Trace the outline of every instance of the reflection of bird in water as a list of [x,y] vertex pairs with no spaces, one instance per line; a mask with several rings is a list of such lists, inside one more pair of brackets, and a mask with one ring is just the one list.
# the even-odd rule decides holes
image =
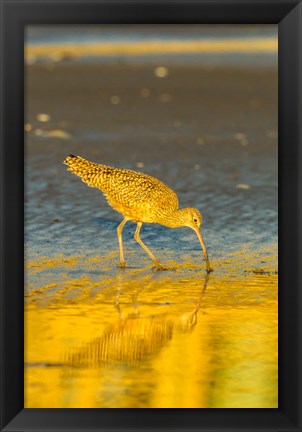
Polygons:
[[196,326],[197,322],[197,314],[201,306],[202,302],[203,299],[206,293],[206,289],[208,284],[209,278],[209,274],[207,273],[204,283],[202,291],[197,301],[193,310],[185,314],[181,315],[178,319],[178,327],[180,327],[184,333],[190,331]]
[[190,208],[178,209],[178,198],[175,192],[158,179],[143,173],[129,170],[111,167],[104,165],[93,163],[79,156],[69,155],[64,162],[69,167],[68,170],[80,177],[88,186],[98,188],[103,192],[109,203],[113,208],[125,217],[117,229],[120,253],[120,266],[125,268],[125,263],[123,251],[122,236],[123,227],[127,221],[131,220],[137,223],[137,227],[134,236],[135,239],[141,246],[153,261],[155,266],[159,269],[164,269],[147,246],[142,241],[140,237],[140,231],[143,223],[157,223],[172,228],[187,226],[193,229],[197,235],[202,247],[206,261],[207,272],[211,271],[209,260],[205,244],[200,229],[202,217],[199,211],[194,208]]
[[84,346],[68,354],[67,359],[67,363],[73,366],[93,366],[97,367],[107,363],[113,363],[134,364],[145,359],[152,358],[157,355],[164,346],[172,339],[175,327],[180,331],[185,333],[192,330],[195,326],[197,322],[197,315],[207,288],[209,276],[207,273],[204,283],[202,291],[193,310],[180,316],[166,315],[161,315],[149,317],[140,317],[136,306],[137,296],[134,300],[134,313],[131,314],[124,318],[121,311],[119,301],[119,293],[116,299],[115,305],[120,317],[119,321],[108,326],[100,337],[95,338]]
[[128,318],[110,326],[106,329],[102,336],[93,340],[84,347],[79,349],[78,352],[73,353],[68,359],[68,363],[74,366],[83,366],[87,365],[100,366],[105,363],[112,363],[116,362],[126,364],[132,364],[144,359],[151,358],[157,354],[163,346],[165,346],[172,337],[173,331],[173,323],[170,319],[161,318],[160,320],[144,319],[140,319],[129,317]]

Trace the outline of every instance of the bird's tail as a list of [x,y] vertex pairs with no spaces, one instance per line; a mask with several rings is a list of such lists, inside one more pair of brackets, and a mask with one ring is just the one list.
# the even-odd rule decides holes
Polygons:
[[70,154],[65,158],[64,162],[68,167],[68,171],[69,171],[78,176],[89,186],[94,187],[99,187],[100,176],[105,166],[91,162],[81,157]]

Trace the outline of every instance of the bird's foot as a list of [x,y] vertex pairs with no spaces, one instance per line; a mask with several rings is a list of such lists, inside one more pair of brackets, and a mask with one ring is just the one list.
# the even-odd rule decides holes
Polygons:
[[155,263],[154,261],[155,269],[155,270],[160,271],[169,270],[169,268],[161,264],[160,262],[156,261]]
[[208,266],[207,271],[208,274],[214,271],[214,269],[210,267],[209,268]]
[[122,269],[128,268],[129,266],[128,267],[124,261],[122,262],[123,261],[119,262],[118,267]]

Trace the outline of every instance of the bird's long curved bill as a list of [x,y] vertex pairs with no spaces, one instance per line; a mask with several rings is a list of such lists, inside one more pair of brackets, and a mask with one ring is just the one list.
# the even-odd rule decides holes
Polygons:
[[205,244],[200,230],[196,229],[195,231],[202,247],[204,254],[206,262],[207,271],[208,273],[212,271],[209,260]]

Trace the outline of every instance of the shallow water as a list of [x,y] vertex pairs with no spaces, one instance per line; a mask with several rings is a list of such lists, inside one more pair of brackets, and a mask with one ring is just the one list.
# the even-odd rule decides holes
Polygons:
[[[39,267],[30,263],[29,278],[52,273],[52,283],[34,289],[26,295],[26,352],[25,399],[27,407],[277,407],[277,273],[271,256],[262,265],[262,272],[251,270],[238,277],[239,270],[234,270],[234,263],[243,265],[246,256],[237,256],[227,262],[214,262],[217,272],[208,276],[194,263],[178,265],[176,270],[161,272],[136,268],[112,271],[112,260],[73,259],[41,262]],[[220,267],[228,271],[228,275],[221,276]],[[101,269],[101,275],[95,275],[96,268]],[[83,275],[77,276],[79,266]],[[177,264],[169,259],[170,265]]]
[[[278,282],[277,240],[277,74],[275,69],[208,68],[203,65],[166,65],[170,75],[162,80],[154,75],[155,64],[86,65],[57,63],[26,66],[26,121],[30,126],[26,133],[25,192],[25,407],[277,407],[277,304]],[[159,260],[172,269],[164,272],[153,271],[150,259],[133,239],[135,225],[129,222],[124,229],[125,259],[130,268],[124,270],[118,269],[118,247],[116,229],[122,217],[109,207],[99,191],[89,188],[68,172],[62,162],[68,153],[75,153],[97,162],[144,171],[164,181],[177,192],[181,206],[196,206],[203,214],[202,231],[214,271],[206,281],[205,264],[199,242],[194,232],[187,228],[173,230],[157,225],[144,225],[140,235]],[[42,113],[49,115],[47,122],[40,122],[37,116]],[[118,95],[119,104],[112,104],[111,97]]]

